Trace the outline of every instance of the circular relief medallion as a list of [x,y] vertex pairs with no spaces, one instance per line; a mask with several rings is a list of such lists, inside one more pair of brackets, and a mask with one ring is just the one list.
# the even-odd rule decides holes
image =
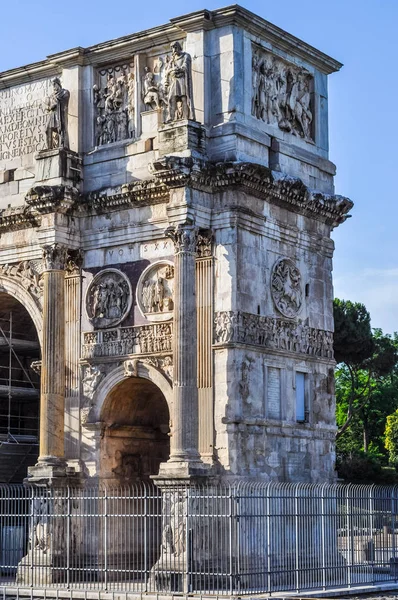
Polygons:
[[162,261],[150,265],[142,274],[139,280],[137,288],[137,304],[142,314],[149,320],[154,322],[168,320],[173,317],[173,313],[174,303],[173,299],[174,293],[174,267],[172,263],[167,261]]
[[103,328],[114,327],[124,320],[130,311],[132,302],[132,292],[131,285],[127,277],[121,272],[115,269],[106,269],[96,274],[89,286],[86,297],[86,309],[88,317],[95,328]]
[[285,317],[292,318],[296,316],[301,309],[302,303],[301,273],[291,259],[283,258],[277,261],[273,268],[271,278],[271,289],[272,297],[276,307]]

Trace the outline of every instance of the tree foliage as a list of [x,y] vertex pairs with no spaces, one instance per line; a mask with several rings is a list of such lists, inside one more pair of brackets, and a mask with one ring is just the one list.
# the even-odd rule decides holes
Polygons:
[[364,305],[336,299],[334,303],[335,329],[335,338],[334,347],[336,360],[339,364],[336,370],[336,391],[337,451],[342,455],[351,456],[362,453],[377,460],[385,456],[384,433],[387,416],[398,408],[398,340],[396,334],[392,337],[384,334],[380,329],[371,329],[369,313]]

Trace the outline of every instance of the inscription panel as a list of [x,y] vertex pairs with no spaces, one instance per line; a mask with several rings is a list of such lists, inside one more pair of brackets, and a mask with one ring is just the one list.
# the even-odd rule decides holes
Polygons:
[[51,92],[51,80],[47,79],[0,90],[0,164],[18,157],[36,153],[45,146],[45,135],[48,116],[46,101]]

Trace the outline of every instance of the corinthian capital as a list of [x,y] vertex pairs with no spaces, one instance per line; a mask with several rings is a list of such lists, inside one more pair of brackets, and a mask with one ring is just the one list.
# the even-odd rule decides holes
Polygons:
[[66,247],[57,243],[49,245],[42,246],[43,254],[43,260],[44,270],[65,270],[68,255],[68,251]]
[[191,225],[179,225],[176,227],[170,227],[166,229],[165,234],[173,240],[174,244],[175,254],[182,253],[190,253],[194,254],[196,252],[196,248],[198,233],[198,228],[194,227]]

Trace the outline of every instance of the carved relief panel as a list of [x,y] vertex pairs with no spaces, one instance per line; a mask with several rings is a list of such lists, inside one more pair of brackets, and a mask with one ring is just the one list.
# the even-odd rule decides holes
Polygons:
[[115,269],[107,269],[98,273],[92,281],[87,291],[86,300],[86,309],[88,317],[95,328],[103,328],[114,327],[126,318],[131,308],[132,300],[132,291],[130,282],[123,273]]
[[287,62],[253,45],[252,62],[252,104],[251,111],[253,116],[271,125],[276,125],[282,130],[310,141],[314,140],[312,124],[314,119],[314,113],[312,104],[313,78],[306,69]]
[[142,88],[141,93],[145,110],[161,110],[163,122],[170,122],[185,119],[195,120],[195,114],[193,100],[192,77],[192,63],[190,54],[184,51],[180,42],[176,41],[170,45],[170,53],[156,58],[147,58],[147,64],[142,75]]
[[93,94],[95,117],[95,145],[99,146],[110,143],[135,138],[135,84],[134,57],[130,61],[123,64],[110,66],[97,71],[97,82],[93,87]]
[[281,258],[275,264],[272,270],[271,279],[271,292],[274,303],[276,307],[285,317],[292,318],[296,316],[301,311],[303,297],[302,288],[302,280],[301,273],[292,260],[285,258]]
[[137,290],[137,303],[142,314],[150,321],[162,321],[171,319],[173,316],[174,300],[173,302],[174,290],[174,268],[173,264],[167,261],[163,261],[150,265],[142,274],[138,283]]

